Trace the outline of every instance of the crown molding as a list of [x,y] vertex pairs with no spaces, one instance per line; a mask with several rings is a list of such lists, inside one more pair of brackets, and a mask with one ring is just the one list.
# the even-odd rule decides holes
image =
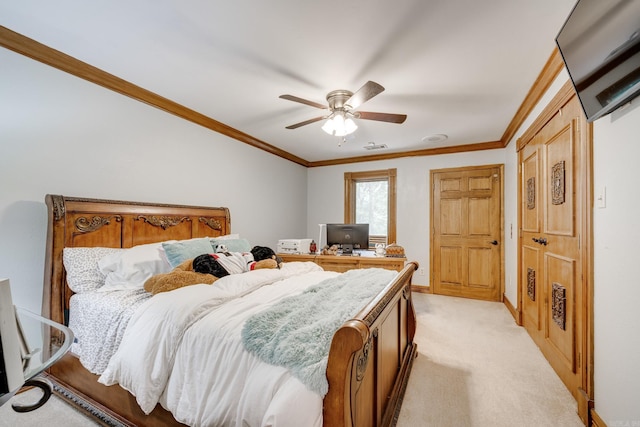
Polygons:
[[395,153],[389,153],[319,161],[308,161],[227,125],[113,75],[2,26],[0,26],[0,46],[70,74],[154,107],[201,126],[298,164],[307,167],[314,167],[394,159],[406,157],[427,156],[493,149],[506,147],[524,121],[552,83],[564,66],[560,53],[555,49],[536,80],[499,141],[484,142]]
[[70,74],[154,107],[211,130],[304,166],[307,166],[307,161],[227,125],[138,86],[36,41],[0,25],[0,45],[15,52]]
[[556,47],[537,78],[511,121],[507,127],[501,139],[505,148],[514,136],[516,132],[521,126],[531,112],[554,81],[564,67],[564,63],[559,51]]
[[502,141],[493,141],[489,142],[485,142],[461,145],[418,150],[402,152],[362,156],[318,161],[309,161],[307,167],[315,167],[364,162],[386,160],[408,157],[426,156],[457,153],[477,151],[493,149],[499,149],[504,148]]

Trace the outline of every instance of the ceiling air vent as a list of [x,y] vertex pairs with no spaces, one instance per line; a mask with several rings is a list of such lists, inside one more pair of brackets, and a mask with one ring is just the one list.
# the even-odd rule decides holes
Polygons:
[[384,144],[377,144],[374,142],[370,142],[362,148],[369,150],[376,150],[389,148]]

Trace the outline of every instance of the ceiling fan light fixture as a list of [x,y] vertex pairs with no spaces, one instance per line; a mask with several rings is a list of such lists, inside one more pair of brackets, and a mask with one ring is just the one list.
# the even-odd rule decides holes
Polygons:
[[344,123],[346,134],[350,134],[354,132],[358,127],[352,118],[347,118]]
[[330,135],[334,135],[334,131],[335,129],[332,117],[329,117],[325,122],[322,127],[321,127],[323,131]]
[[330,116],[322,127],[322,130],[326,132],[327,134],[335,136],[345,136],[354,132],[358,127],[354,121],[349,117],[345,117],[344,113],[335,113]]
[[289,129],[296,129],[322,120],[326,120],[321,128],[328,134],[334,136],[344,137],[354,132],[358,127],[353,119],[360,119],[401,124],[406,120],[407,116],[403,114],[398,114],[356,111],[363,103],[384,91],[384,87],[373,81],[369,81],[354,93],[348,90],[340,89],[329,92],[326,97],[327,105],[322,104],[295,96],[286,94],[280,95],[281,99],[289,100],[324,110],[330,110],[328,115],[316,117],[285,127]]

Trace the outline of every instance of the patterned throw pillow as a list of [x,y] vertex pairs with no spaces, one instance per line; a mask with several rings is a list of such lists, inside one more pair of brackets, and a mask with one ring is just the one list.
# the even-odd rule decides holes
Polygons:
[[101,247],[68,247],[63,249],[63,262],[66,272],[66,278],[69,288],[76,293],[94,291],[104,285],[106,276],[100,270],[98,266],[98,261],[108,255],[124,251],[126,249]]

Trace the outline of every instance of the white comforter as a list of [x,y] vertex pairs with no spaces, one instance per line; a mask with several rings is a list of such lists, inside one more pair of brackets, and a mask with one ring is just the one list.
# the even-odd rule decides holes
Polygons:
[[105,385],[119,384],[133,394],[144,412],[149,413],[158,402],[172,413],[178,421],[194,426],[322,426],[322,396],[311,391],[284,368],[268,365],[244,349],[241,336],[242,326],[248,317],[263,310],[284,297],[295,294],[337,273],[324,271],[313,263],[285,263],[281,270],[259,270],[223,278],[210,285],[196,285],[157,295],[143,304],[130,321],[121,344],[99,381]]

